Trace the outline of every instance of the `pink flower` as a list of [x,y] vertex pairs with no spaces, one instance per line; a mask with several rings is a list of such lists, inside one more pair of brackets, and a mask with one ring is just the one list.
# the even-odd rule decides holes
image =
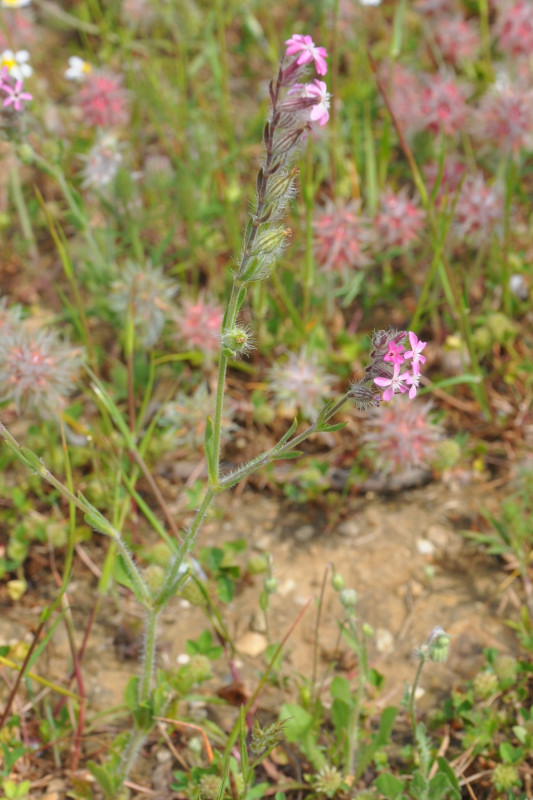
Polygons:
[[321,126],[325,126],[329,119],[330,96],[325,82],[315,79],[313,83],[305,85],[305,92],[307,96],[313,97],[317,98],[317,104],[311,107],[310,119],[317,122]]
[[413,363],[413,373],[407,373],[405,379],[406,384],[410,386],[409,395],[409,399],[413,399],[416,395],[421,376],[419,371],[415,371],[415,366]]
[[404,382],[408,374],[404,372],[400,374],[400,364],[394,364],[394,369],[393,374],[390,378],[380,377],[374,378],[374,383],[382,388],[387,386],[382,396],[384,401],[390,401],[396,392],[404,393],[408,390]]
[[482,174],[478,174],[473,176],[469,176],[464,180],[454,211],[453,229],[456,239],[461,241],[465,240],[478,246],[486,242],[494,230],[500,227],[504,212],[504,206],[503,193],[499,187],[487,185]]
[[533,95],[531,91],[524,91],[518,88],[513,88],[509,86],[500,90],[494,90],[486,94],[482,100],[474,121],[474,132],[482,142],[488,140],[507,152],[517,153],[524,148],[533,146]]
[[296,408],[299,408],[306,419],[311,419],[316,416],[325,402],[331,395],[331,387],[335,380],[333,376],[327,374],[314,357],[308,357],[303,350],[300,354],[290,353],[285,362],[275,364],[269,372],[270,387],[278,403],[293,417]]
[[412,359],[413,372],[417,374],[420,372],[419,363],[426,364],[426,357],[421,354],[428,343],[420,341],[415,333],[409,330],[408,336],[411,347],[411,350],[405,352],[405,359]]
[[328,201],[320,213],[315,216],[313,224],[314,238],[314,249],[317,262],[325,271],[346,273],[349,269],[365,267],[371,262],[365,252],[368,248],[371,236],[368,226],[368,221],[359,215],[359,202],[355,200],[343,205]]
[[458,64],[474,57],[480,45],[480,39],[477,31],[473,28],[469,22],[459,17],[455,17],[451,19],[442,18],[437,20],[434,28],[434,33],[435,39],[445,59],[449,60],[454,64]]
[[399,126],[406,135],[410,136],[423,128],[423,123],[420,116],[420,104],[421,86],[417,75],[410,69],[399,63],[394,65],[384,64],[380,70],[380,77],[384,84],[390,90],[390,102],[394,116]]
[[8,95],[4,100],[2,105],[6,107],[12,104],[16,111],[22,111],[22,101],[29,101],[34,98],[31,94],[22,91],[23,83],[21,80],[16,81],[15,85],[13,86],[4,79],[0,85],[0,89]]
[[498,37],[500,49],[509,55],[530,57],[533,50],[533,11],[530,0],[520,0],[503,10],[497,24]]
[[200,297],[194,302],[185,300],[177,319],[177,324],[180,335],[189,347],[200,349],[205,353],[213,353],[218,349],[220,341],[220,332],[223,315],[223,310],[217,305]]
[[381,211],[376,215],[375,224],[378,234],[377,240],[386,248],[397,247],[405,248],[413,241],[417,239],[419,233],[424,226],[425,214],[414,202],[408,199],[406,190],[402,190],[397,194],[388,189],[381,199]]
[[89,73],[85,82],[79,92],[77,101],[83,113],[84,121],[87,125],[105,128],[126,124],[129,118],[128,103],[128,92],[123,88],[121,77],[101,70],[94,70]]
[[463,130],[467,115],[467,108],[464,96],[461,90],[454,80],[442,75],[426,75],[425,85],[422,91],[420,106],[420,113],[424,128],[435,133],[441,131],[447,135],[453,135]]
[[383,360],[386,362],[390,362],[394,365],[401,365],[405,360],[403,353],[404,351],[404,346],[401,344],[396,344],[392,339],[388,346],[388,351]]
[[287,45],[286,56],[291,56],[300,53],[296,63],[299,65],[307,64],[313,62],[315,63],[316,70],[319,75],[325,75],[327,72],[327,65],[325,60],[328,54],[324,47],[316,47],[310,35],[293,34],[291,38],[284,43]]
[[405,470],[406,466],[417,467],[425,467],[435,453],[438,441],[441,437],[441,428],[430,421],[431,402],[423,403],[417,400],[411,402],[406,397],[397,399],[394,403],[380,406],[369,415],[367,431],[362,439],[375,454],[378,467],[385,472],[395,472]]

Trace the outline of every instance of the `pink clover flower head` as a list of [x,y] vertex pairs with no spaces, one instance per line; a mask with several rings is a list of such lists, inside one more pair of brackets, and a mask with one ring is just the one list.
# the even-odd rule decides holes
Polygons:
[[427,360],[425,356],[421,355],[427,344],[427,342],[420,341],[415,333],[409,330],[408,334],[409,342],[412,349],[405,352],[405,359],[412,359],[413,372],[419,373],[420,370],[419,363],[425,364]]
[[456,239],[478,246],[487,242],[492,233],[499,231],[504,214],[504,194],[498,185],[488,186],[482,174],[466,177],[463,183],[454,209],[453,230]]
[[530,57],[533,50],[533,11],[530,0],[518,0],[518,2],[503,8],[496,25],[499,47],[504,53],[514,56],[521,56]]
[[415,10],[430,17],[435,17],[440,19],[447,14],[452,14],[457,11],[457,5],[456,0],[415,0],[414,6]]
[[440,426],[431,421],[430,414],[432,407],[431,401],[424,403],[416,399],[412,403],[405,396],[390,404],[378,406],[368,417],[367,430],[362,439],[375,457],[377,467],[386,473],[402,472],[406,467],[425,468],[436,453],[437,445],[443,434]]
[[331,388],[335,378],[327,374],[317,362],[316,358],[309,356],[302,350],[299,354],[289,353],[286,362],[275,364],[269,372],[270,387],[279,405],[284,409],[288,416],[294,416],[295,410],[299,408],[304,418],[313,419],[319,412],[324,403],[331,395]]
[[95,127],[108,128],[126,124],[129,118],[128,99],[128,93],[122,85],[122,78],[102,70],[92,70],[88,74],[84,83],[79,91],[77,102],[80,108],[86,125]]
[[367,220],[359,214],[360,206],[359,201],[351,201],[345,204],[335,203],[329,200],[322,210],[315,217],[313,223],[315,257],[319,266],[326,272],[334,272],[345,273],[354,268],[363,268],[370,264],[370,259],[367,254],[371,240],[371,234]]
[[421,118],[420,97],[422,92],[418,75],[408,67],[399,63],[392,65],[385,62],[380,69],[380,78],[385,86],[389,87],[391,107],[398,125],[406,136],[410,136],[423,128],[423,122]]
[[383,393],[382,397],[385,402],[390,401],[395,393],[405,393],[407,389],[405,382],[408,373],[404,372],[400,374],[400,364],[395,363],[393,373],[390,378],[380,377],[374,378],[374,383],[381,388],[387,387]]
[[473,28],[471,23],[461,17],[454,17],[450,19],[445,18],[438,19],[434,27],[434,34],[435,40],[440,49],[443,56],[446,60],[456,65],[474,58],[480,46],[480,37],[477,31]]
[[490,141],[506,152],[516,154],[523,149],[533,147],[533,92],[505,85],[503,88],[490,91],[484,96],[474,118],[474,133],[481,142]]
[[202,351],[206,354],[214,353],[220,345],[220,333],[223,316],[223,311],[220,306],[199,296],[195,302],[186,299],[176,317],[176,322],[180,336],[188,346]]
[[[213,397],[206,382],[202,381],[191,393],[179,392],[173,401],[163,404],[158,421],[159,425],[167,429],[164,436],[164,442],[168,436],[169,445],[173,448],[179,446],[191,448],[197,451],[202,449],[205,441],[205,432],[207,417],[212,414],[213,404]],[[221,437],[224,443],[230,440],[232,434],[238,427],[235,420],[238,410],[238,403],[231,398],[227,398],[228,402],[224,404]]]
[[0,393],[2,401],[11,400],[18,410],[28,409],[33,411],[42,418],[53,418],[66,404],[66,398],[74,391],[79,372],[84,362],[84,354],[82,348],[74,348],[59,339],[55,333],[50,331],[34,331],[26,324],[20,324],[7,329],[0,341]]
[[0,90],[4,92],[7,96],[3,101],[2,105],[5,107],[12,105],[15,110],[19,112],[23,110],[22,101],[31,101],[34,97],[27,92],[22,92],[23,84],[23,80],[17,80],[14,85],[14,86],[7,82],[3,81],[0,85]]
[[314,62],[316,70],[319,75],[326,75],[327,71],[327,64],[325,60],[328,55],[325,47],[316,47],[310,35],[293,34],[293,36],[284,43],[287,45],[286,56],[288,57],[300,53],[295,63],[300,66]]
[[408,199],[407,190],[401,190],[398,194],[388,189],[381,199],[381,208],[375,219],[375,225],[378,233],[377,240],[387,248],[397,247],[405,248],[418,238],[419,232],[423,229],[425,218],[425,212],[417,206],[416,201]]
[[467,106],[463,92],[454,80],[447,76],[439,74],[426,75],[420,101],[420,117],[425,129],[435,133],[442,132],[451,136],[461,131],[464,127],[467,117]]

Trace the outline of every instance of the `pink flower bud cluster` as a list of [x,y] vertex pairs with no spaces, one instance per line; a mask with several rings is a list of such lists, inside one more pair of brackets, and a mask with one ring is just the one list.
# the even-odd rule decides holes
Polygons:
[[7,95],[2,102],[2,107],[6,108],[11,106],[14,111],[19,112],[23,110],[22,101],[29,101],[33,99],[32,95],[23,91],[23,81],[14,79],[9,73],[5,66],[0,72],[0,91]]

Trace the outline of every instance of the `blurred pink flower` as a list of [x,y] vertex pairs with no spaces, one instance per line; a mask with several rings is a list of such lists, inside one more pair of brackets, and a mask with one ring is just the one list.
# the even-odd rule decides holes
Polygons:
[[352,201],[342,205],[328,201],[324,208],[316,215],[313,222],[314,240],[314,251],[318,265],[328,272],[345,272],[351,269],[366,267],[371,261],[366,253],[369,248],[371,236],[367,220],[359,215],[360,201]]
[[31,94],[22,91],[23,85],[23,80],[17,80],[15,81],[6,74],[5,67],[0,75],[0,91],[4,92],[7,96],[2,103],[3,107],[13,106],[14,110],[18,111],[22,111],[22,101],[26,102],[32,100],[33,96]]
[[328,55],[325,47],[316,47],[310,35],[293,34],[293,36],[284,43],[287,45],[286,56],[291,56],[300,53],[296,61],[297,65],[302,65],[314,62],[316,70],[319,75],[325,75],[327,72],[327,64],[325,60]]
[[420,117],[424,128],[435,133],[442,132],[447,135],[453,135],[460,132],[464,127],[467,117],[467,107],[463,91],[452,78],[439,74],[426,74],[420,100]]
[[434,30],[434,36],[444,58],[454,64],[458,64],[465,61],[473,58],[480,46],[480,39],[479,35],[470,22],[460,17],[437,19]]
[[414,7],[417,11],[430,17],[434,17],[441,20],[446,14],[454,14],[458,9],[456,0],[415,0]]
[[507,86],[499,90],[495,89],[486,93],[473,116],[473,132],[482,143],[488,141],[505,152],[517,153],[524,148],[529,149],[533,148],[533,92]]
[[533,52],[533,8],[530,0],[519,0],[514,4],[505,6],[499,16],[496,26],[496,32],[500,49],[505,53],[514,56],[521,56],[530,57]]
[[413,201],[408,199],[407,190],[403,189],[396,193],[389,189],[382,195],[380,210],[376,216],[374,222],[377,235],[376,239],[382,249],[397,247],[404,248],[418,238],[420,231],[424,228],[425,212]]
[[305,85],[305,92],[308,96],[317,98],[317,104],[311,107],[310,118],[311,121],[315,121],[321,126],[326,125],[329,119],[330,96],[327,90],[327,86],[325,82],[315,79],[313,83]]
[[204,300],[201,295],[196,302],[185,300],[176,317],[176,322],[180,336],[188,347],[200,349],[205,353],[214,353],[220,345],[220,333],[223,316],[223,309],[217,304]]
[[439,164],[434,162],[424,166],[424,173],[427,179],[429,194],[433,192],[436,181],[440,180],[435,199],[437,203],[441,202],[444,198],[451,199],[455,194],[459,188],[461,181],[466,170],[465,165],[451,156],[444,161],[442,172]]
[[106,128],[127,124],[129,118],[128,99],[128,93],[122,85],[122,78],[102,70],[92,70],[87,76],[86,81],[78,92],[77,102],[82,112],[85,125]]
[[437,445],[442,436],[441,428],[430,420],[431,402],[422,403],[418,400],[411,402],[406,398],[397,398],[394,403],[380,406],[368,416],[367,431],[362,438],[365,443],[374,454],[378,468],[385,472],[394,472],[403,470],[407,467],[426,467],[436,453]]
[[421,87],[419,78],[411,69],[398,63],[392,65],[384,63],[380,69],[380,76],[388,94],[394,116],[402,131],[408,136],[420,130],[423,126],[420,115],[420,105]]
[[21,323],[8,329],[0,340],[0,394],[3,401],[10,400],[14,402],[18,410],[28,408],[43,418],[50,418],[59,413],[66,403],[66,398],[75,390],[75,386],[84,358],[83,349],[74,348],[59,339],[55,333],[50,331],[34,331],[26,324]]
[[476,245],[480,245],[486,242],[493,231],[498,230],[504,213],[503,193],[499,187],[487,185],[482,174],[466,177],[463,183],[455,206],[453,222],[453,231],[456,238]]

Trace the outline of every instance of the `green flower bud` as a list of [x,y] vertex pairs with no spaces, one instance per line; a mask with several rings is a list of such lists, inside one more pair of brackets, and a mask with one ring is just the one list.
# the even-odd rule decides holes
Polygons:
[[272,594],[276,591],[278,586],[278,582],[276,578],[272,576],[265,578],[264,589],[267,594]]
[[158,595],[162,588],[164,583],[165,571],[162,567],[156,564],[151,564],[144,570],[143,575],[144,580],[154,597]]
[[189,577],[184,584],[180,587],[179,596],[188,601],[192,605],[202,607],[206,605],[206,600],[202,592],[196,582]]
[[449,654],[450,638],[440,626],[436,626],[431,633],[427,643],[428,651],[427,653],[430,660],[438,663],[442,663],[446,661]]
[[315,788],[318,793],[326,795],[329,798],[333,798],[340,788],[343,782],[342,773],[335,767],[331,766],[327,766],[318,771],[315,782]]
[[345,581],[343,577],[340,573],[334,572],[331,579],[331,583],[332,587],[335,591],[339,592],[345,588]]
[[199,796],[200,800],[217,800],[220,790],[222,779],[216,775],[203,775],[200,779],[198,786],[199,786]]
[[200,654],[194,654],[191,658],[188,664],[186,665],[189,671],[191,677],[194,683],[200,683],[212,677],[211,668],[211,663],[207,656]]
[[257,235],[253,245],[253,254],[258,255],[265,255],[273,257],[280,255],[287,244],[287,239],[292,233],[291,229],[279,226],[277,227],[267,227]]
[[339,594],[339,598],[341,602],[345,609],[351,609],[355,608],[357,601],[357,594],[355,590],[350,588],[341,590]]
[[27,589],[27,581],[23,578],[21,579],[14,579],[7,582],[6,586],[8,594],[11,600],[15,602],[19,600],[25,593]]
[[245,328],[236,326],[232,329],[224,332],[221,338],[221,342],[226,354],[234,358],[238,356],[246,356],[252,349],[252,335],[250,330]]
[[255,575],[264,573],[268,570],[269,562],[268,558],[266,554],[258,554],[251,557],[248,562],[247,567],[248,573],[251,575]]

